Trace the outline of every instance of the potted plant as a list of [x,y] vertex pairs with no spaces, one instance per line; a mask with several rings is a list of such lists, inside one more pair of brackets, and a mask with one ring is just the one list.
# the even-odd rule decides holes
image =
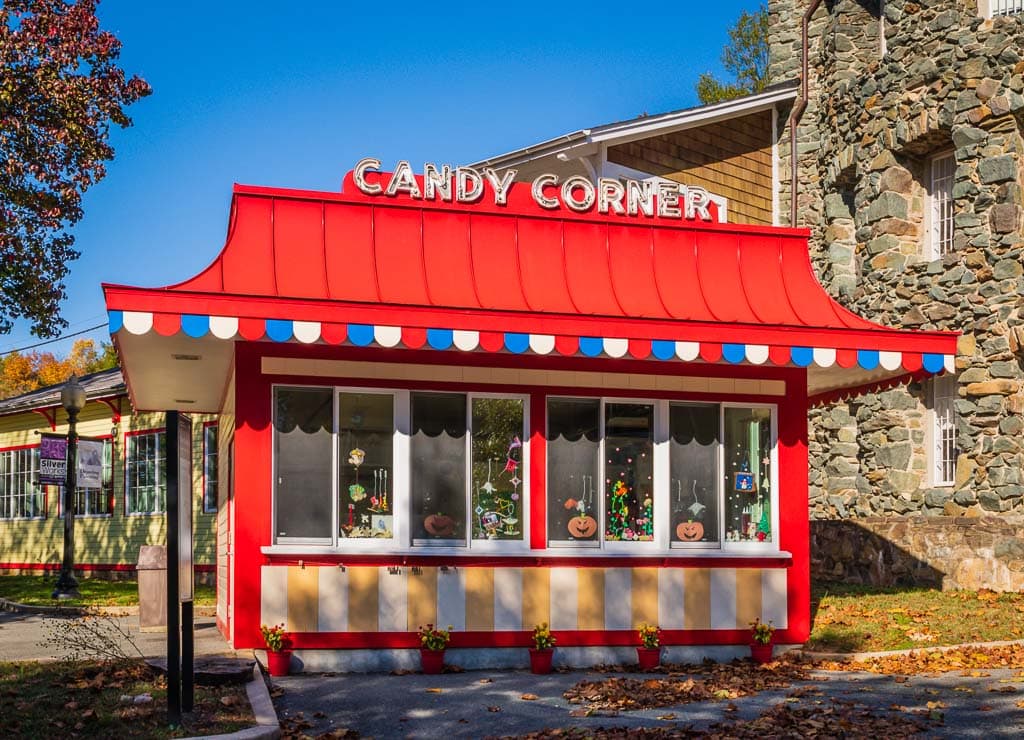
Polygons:
[[761,622],[759,618],[755,618],[755,620],[749,623],[751,630],[751,639],[750,646],[752,659],[757,663],[762,664],[772,661],[773,645],[773,637],[775,629],[771,622],[765,623]]
[[432,623],[419,627],[421,666],[424,674],[439,674],[443,672],[445,650],[451,638],[450,632],[453,628],[450,624],[447,629],[436,628]]
[[260,628],[267,650],[267,667],[271,676],[288,676],[292,652],[290,648],[290,640],[283,624],[271,626],[262,623]]
[[638,630],[639,638],[641,642],[641,646],[637,648],[638,663],[641,669],[647,671],[652,670],[658,666],[660,662],[660,627],[654,626],[643,623]]
[[547,622],[534,625],[533,636],[534,647],[529,649],[531,672],[535,674],[549,674],[552,668],[553,650],[556,643],[556,639],[551,632]]

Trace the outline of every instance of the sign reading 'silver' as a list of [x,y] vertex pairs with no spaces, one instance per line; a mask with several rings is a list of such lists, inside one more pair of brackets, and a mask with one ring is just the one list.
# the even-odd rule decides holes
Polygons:
[[[540,174],[530,184],[532,197],[539,206],[553,210],[564,207],[577,212],[587,212],[596,206],[598,212],[630,216],[716,220],[710,210],[712,199],[705,189],[664,180],[654,182],[600,177],[596,185],[586,177],[575,175],[561,180],[557,174]],[[466,166],[424,164],[422,178],[417,178],[407,160],[399,161],[386,184],[380,177],[381,160],[364,157],[355,166],[352,174],[356,186],[363,194],[387,196],[403,195],[416,199],[466,203],[475,203],[483,198],[487,182],[493,195],[495,205],[506,205],[509,192],[516,186],[517,169],[509,169],[498,172],[490,168],[477,169]]]

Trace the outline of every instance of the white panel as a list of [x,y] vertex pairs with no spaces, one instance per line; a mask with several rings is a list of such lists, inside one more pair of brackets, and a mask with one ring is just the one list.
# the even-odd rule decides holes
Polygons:
[[322,632],[338,632],[347,631],[348,627],[347,615],[348,609],[348,573],[341,567],[320,567],[318,581],[318,629]]
[[713,568],[710,572],[710,612],[712,629],[736,629],[736,573],[735,569],[719,568]]
[[700,344],[696,342],[676,342],[676,354],[682,361],[693,361],[699,356]]
[[389,348],[398,346],[401,340],[401,328],[392,326],[375,326],[374,331],[374,340],[381,346]]
[[766,345],[746,345],[745,351],[746,359],[753,364],[760,365],[766,362],[769,357],[769,347]]
[[956,369],[955,364],[955,355],[944,355],[944,369],[950,373],[954,373]]
[[153,315],[149,312],[143,312],[123,311],[122,318],[123,327],[130,333],[137,335],[141,335],[147,333],[151,330],[153,321]]
[[632,571],[628,568],[607,568],[605,572],[605,626],[607,630],[633,630],[631,602],[631,577]]
[[454,568],[450,568],[446,571],[440,569],[438,573],[437,612],[437,625],[444,627],[450,625],[456,630],[460,631],[465,630],[465,572]]
[[813,348],[813,360],[816,365],[824,368],[831,367],[836,362],[836,349],[832,348]]
[[628,350],[628,339],[622,339],[604,338],[603,342],[603,346],[605,353],[614,358],[620,358],[624,356]]
[[283,566],[261,566],[261,606],[260,623],[268,625],[287,624],[287,582],[288,568]]
[[403,632],[407,630],[407,569],[399,569],[399,572],[393,574],[386,568],[380,568],[378,579],[378,629],[382,632]]
[[684,629],[684,573],[682,568],[663,568],[659,570],[658,597],[659,601],[658,624],[663,629]]
[[902,352],[881,351],[879,354],[879,363],[885,370],[893,371],[900,368],[902,360]]
[[555,348],[555,337],[552,335],[540,335],[530,334],[529,344],[531,349],[534,353],[546,355],[550,353]]
[[572,568],[552,568],[550,579],[550,602],[551,620],[550,629],[555,630],[578,630],[577,612],[578,584],[576,570]]
[[471,351],[476,349],[479,344],[479,333],[475,331],[454,330],[453,333],[453,343],[455,347],[462,351]]
[[764,569],[762,573],[762,622],[772,622],[776,628],[783,629],[788,628],[787,574],[786,569]]
[[220,339],[231,339],[237,334],[239,320],[235,317],[229,317],[211,316],[209,319],[210,332],[216,337]]
[[522,619],[522,569],[514,568],[494,567],[494,630],[523,630]]
[[320,338],[321,328],[320,322],[297,321],[293,321],[293,336],[300,342],[308,344],[316,342]]

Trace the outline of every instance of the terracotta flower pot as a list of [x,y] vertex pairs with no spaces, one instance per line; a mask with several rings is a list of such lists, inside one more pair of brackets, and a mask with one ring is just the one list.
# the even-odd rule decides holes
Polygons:
[[441,674],[443,671],[445,650],[429,650],[425,648],[420,648],[422,673],[427,674]]
[[753,642],[750,645],[752,659],[755,663],[764,664],[772,661],[773,651],[773,643],[764,644]]
[[641,647],[636,647],[639,666],[642,670],[648,671],[657,668],[660,663],[660,647],[651,648]]
[[275,677],[286,676],[289,674],[292,651],[287,649],[283,649],[279,651],[267,651],[267,667],[270,675]]
[[552,671],[553,648],[541,649],[529,648],[531,671],[534,674],[548,674]]

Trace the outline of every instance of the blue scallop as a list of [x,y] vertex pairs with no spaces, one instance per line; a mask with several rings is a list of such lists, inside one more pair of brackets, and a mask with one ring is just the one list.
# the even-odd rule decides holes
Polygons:
[[745,358],[745,345],[739,344],[723,344],[722,349],[722,355],[725,360],[731,363],[736,364],[742,362]]
[[857,350],[857,362],[860,367],[866,370],[873,370],[879,365],[879,352],[876,350]]
[[445,350],[451,347],[453,342],[453,331],[448,329],[433,329],[427,328],[427,343],[434,349],[441,350]]
[[369,346],[374,340],[374,327],[370,325],[354,324],[347,325],[347,336],[349,341],[354,345],[362,347]]
[[284,320],[266,319],[266,335],[275,342],[285,342],[291,339],[293,331],[293,324],[291,320]]
[[200,338],[206,335],[209,330],[209,317],[200,315],[181,315],[181,322],[182,331],[191,338]]
[[579,342],[579,348],[581,353],[589,357],[598,357],[603,351],[603,339],[591,337],[580,337]]
[[813,349],[804,347],[792,347],[790,351],[792,362],[799,367],[808,367],[813,361]]
[[119,310],[110,310],[108,313],[108,326],[110,334],[114,334],[123,328],[123,312]]
[[923,368],[930,373],[938,373],[944,370],[945,365],[943,355],[937,354],[929,354],[925,353],[922,359]]
[[529,347],[529,335],[522,333],[504,333],[504,345],[508,351],[516,354],[520,354],[526,351]]
[[675,344],[673,341],[659,340],[652,340],[652,353],[657,359],[664,360],[671,360],[675,355]]

